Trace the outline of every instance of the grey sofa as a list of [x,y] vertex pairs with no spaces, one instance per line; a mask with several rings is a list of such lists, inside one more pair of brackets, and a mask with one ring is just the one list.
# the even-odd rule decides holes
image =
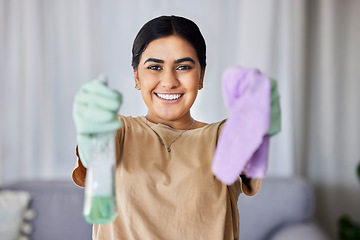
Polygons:
[[73,240],[91,239],[91,232],[92,226],[86,223],[82,215],[83,197],[83,189],[78,187],[71,181],[20,181],[0,188],[0,192],[5,189],[12,190],[24,190],[30,192],[32,199],[29,207],[35,211],[36,216],[31,222],[33,229],[30,239],[35,240]]
[[241,194],[238,201],[238,205],[240,216],[240,240],[324,240],[329,239],[313,220],[313,215],[315,208],[315,200],[312,186],[304,180],[299,178],[291,178],[269,177],[263,180],[260,190],[255,196],[249,197]]
[[[312,217],[314,209],[314,198],[311,186],[303,180],[294,178],[268,178],[264,179],[259,193],[252,197],[241,195],[238,202],[240,217],[240,240],[294,240],[299,239],[314,240],[320,240],[327,239],[317,225],[312,221]],[[36,211],[37,215],[31,222],[34,228],[30,239],[37,240],[91,239],[91,225],[87,224],[82,217],[83,193],[83,189],[76,186],[70,181],[27,181],[25,182],[17,182],[6,186],[0,187],[0,191],[4,189],[15,190],[24,190],[29,192],[32,196],[31,207]]]

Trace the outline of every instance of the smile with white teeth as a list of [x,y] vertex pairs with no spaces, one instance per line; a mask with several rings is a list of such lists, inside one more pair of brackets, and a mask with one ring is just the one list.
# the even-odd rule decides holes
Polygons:
[[183,94],[168,94],[156,93],[157,96],[162,99],[169,100],[176,100],[180,98]]

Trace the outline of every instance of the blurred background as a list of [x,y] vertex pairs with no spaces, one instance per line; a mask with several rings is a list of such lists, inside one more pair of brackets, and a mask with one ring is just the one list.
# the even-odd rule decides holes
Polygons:
[[180,15],[191,19],[199,25],[207,43],[207,65],[204,86],[191,112],[196,119],[210,123],[226,118],[228,113],[224,103],[221,88],[221,77],[224,70],[231,65],[257,68],[278,80],[281,98],[283,131],[272,139],[268,175],[283,176],[300,176],[311,182],[315,189],[316,197],[316,220],[331,236],[336,237],[338,217],[346,213],[355,220],[360,221],[360,186],[356,178],[355,169],[360,159],[360,1],[356,0],[226,0],[135,0],[131,1],[109,0],[0,0],[0,110],[2,116],[0,122],[0,185],[22,179],[70,179],[75,163],[76,134],[72,118],[72,104],[75,94],[82,84],[94,78],[100,73],[108,74],[110,86],[123,93],[124,101],[120,114],[136,116],[146,114],[146,108],[139,93],[135,88],[131,64],[131,51],[133,39],[143,24],[152,18],[162,15]]

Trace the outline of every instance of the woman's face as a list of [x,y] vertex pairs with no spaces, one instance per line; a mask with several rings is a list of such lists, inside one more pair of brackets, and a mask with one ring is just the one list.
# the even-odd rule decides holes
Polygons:
[[160,38],[150,42],[145,51],[143,52],[139,62],[138,68],[134,69],[136,88],[140,90],[144,101],[148,108],[147,118],[152,121],[157,122],[163,122],[181,120],[185,120],[190,117],[190,109],[194,102],[197,96],[198,90],[202,88],[204,73],[201,68],[196,52],[192,45],[179,36],[171,35],[171,36]]

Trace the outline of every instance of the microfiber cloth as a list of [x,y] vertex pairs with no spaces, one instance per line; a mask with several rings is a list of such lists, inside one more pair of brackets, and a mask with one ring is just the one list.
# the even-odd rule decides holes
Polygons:
[[236,181],[243,171],[249,178],[263,178],[266,174],[269,145],[269,135],[267,135],[270,125],[271,99],[271,82],[269,77],[263,74],[258,69],[250,69],[237,67],[229,67],[224,73],[222,78],[223,90],[226,104],[230,111],[229,117],[223,127],[219,138],[212,165],[212,172],[217,178],[225,184],[230,185]]

